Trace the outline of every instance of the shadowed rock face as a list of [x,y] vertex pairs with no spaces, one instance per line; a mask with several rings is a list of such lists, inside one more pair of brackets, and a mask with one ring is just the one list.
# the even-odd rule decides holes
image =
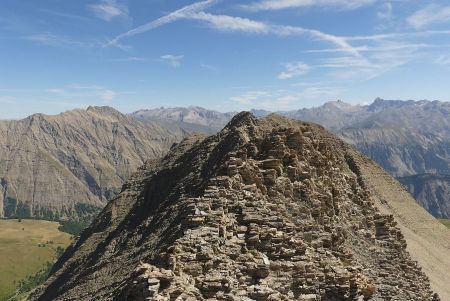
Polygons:
[[[162,159],[147,162],[124,186],[118,197],[111,201],[75,244],[67,251],[56,265],[51,278],[29,300],[312,300],[439,300],[430,289],[429,280],[406,250],[406,242],[397,225],[395,216],[379,212],[374,203],[379,199],[368,190],[363,173],[375,165],[318,126],[273,116],[258,120],[248,113],[240,113],[218,134],[207,138],[196,136],[183,141]],[[360,170],[360,161],[367,165]],[[434,220],[421,209],[420,213]]]
[[173,143],[182,139],[183,133],[179,131],[169,131],[155,124],[140,122],[108,107],[91,107],[86,110],[74,110],[54,116],[38,114],[18,121],[0,121],[0,217],[32,217],[56,219],[78,219],[97,212],[106,204],[106,200],[116,194],[123,183],[145,160],[155,158],[164,154]]
[[450,218],[450,175],[430,174],[421,174],[412,176],[399,178],[399,180],[422,206],[429,212],[433,212],[436,217],[445,218]]

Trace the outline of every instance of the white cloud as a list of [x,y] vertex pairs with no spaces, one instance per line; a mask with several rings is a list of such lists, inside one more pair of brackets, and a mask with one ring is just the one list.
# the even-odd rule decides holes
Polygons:
[[405,64],[417,58],[417,54],[412,51],[389,51],[385,52],[376,52],[372,54],[367,58],[363,59],[352,57],[345,57],[330,59],[326,59],[322,61],[322,65],[317,66],[333,70],[328,75],[338,80],[359,81],[366,81],[378,77],[387,72],[395,68]]
[[102,100],[107,101],[111,101],[115,99],[117,95],[116,92],[113,91],[108,89],[103,89],[99,91],[99,95]]
[[346,36],[342,37],[346,42],[353,41],[377,41],[391,39],[399,38],[418,37],[426,37],[438,35],[450,35],[450,30],[424,30],[426,31],[412,32],[403,32],[393,33],[379,34],[363,36]]
[[213,4],[217,2],[217,0],[207,0],[199,2],[186,6],[167,15],[138,27],[119,35],[109,42],[106,46],[116,46],[121,39],[139,34],[141,34],[149,31],[164,25],[169,24],[178,20],[186,17],[186,15],[198,12]]
[[245,18],[222,15],[216,15],[201,12],[184,16],[186,18],[203,21],[213,28],[222,31],[233,31],[257,34],[272,34],[280,36],[287,36],[304,35],[316,39],[334,44],[345,51],[357,56],[359,54],[357,50],[347,42],[344,38],[325,33],[318,30],[304,28],[296,26],[289,26],[269,24]]
[[128,17],[128,8],[126,5],[118,3],[117,0],[102,0],[97,4],[92,4],[87,6],[90,11],[91,11],[99,18],[106,21],[110,21],[115,18],[120,17]]
[[434,4],[430,4],[422,9],[417,11],[406,20],[413,28],[420,29],[428,25],[436,23],[442,23],[450,21],[450,6],[441,6]]
[[274,10],[288,9],[291,8],[316,7],[332,7],[347,10],[355,9],[364,6],[372,4],[377,0],[263,0],[258,2],[254,2],[250,4],[242,5],[241,8],[251,11]]
[[262,102],[262,99],[268,100],[272,95],[271,93],[263,91],[248,91],[243,94],[229,98],[234,102],[240,105],[246,105],[244,106],[252,105],[256,104],[258,102]]
[[268,33],[271,31],[271,27],[261,22],[254,21],[246,18],[236,17],[224,15],[214,15],[203,12],[192,14],[185,17],[192,19],[204,21],[210,26],[216,29],[224,31],[239,31],[249,33]]
[[[414,50],[424,48],[435,48],[440,46],[430,44],[420,43],[414,44],[416,43],[391,43],[390,45],[378,46],[369,46],[365,45],[363,46],[355,47],[356,50],[361,53],[368,52],[381,52],[399,50],[405,50],[412,49]],[[311,53],[340,53],[345,52],[341,49],[337,48],[332,48],[330,49],[325,49],[307,50],[304,52]]]
[[309,72],[310,68],[307,64],[300,62],[295,62],[293,63],[288,63],[284,65],[286,70],[282,72],[278,75],[278,78],[283,80],[292,78],[298,76],[303,75]]
[[443,56],[439,56],[435,61],[436,64],[443,65],[450,65],[450,56],[446,56],[442,55]]
[[164,62],[168,64],[172,67],[174,68],[178,68],[181,64],[181,61],[184,57],[184,55],[174,55],[168,54],[160,57]]

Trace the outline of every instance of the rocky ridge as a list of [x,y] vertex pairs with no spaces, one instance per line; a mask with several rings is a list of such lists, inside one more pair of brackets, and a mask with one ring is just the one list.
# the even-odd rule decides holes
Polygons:
[[274,116],[258,120],[248,113],[240,113],[218,134],[208,138],[194,137],[184,141],[161,160],[148,162],[124,187],[120,195],[109,204],[73,247],[68,250],[54,268],[53,274],[44,287],[34,293],[32,300],[169,300],[440,300],[432,291],[428,278],[406,250],[407,244],[393,215],[380,212],[375,205],[377,197],[370,192],[359,168],[359,155],[341,141],[318,126]]

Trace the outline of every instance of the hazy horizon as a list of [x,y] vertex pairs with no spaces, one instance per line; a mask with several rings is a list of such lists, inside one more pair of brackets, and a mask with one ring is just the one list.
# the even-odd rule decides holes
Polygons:
[[319,105],[315,105],[306,107],[293,108],[289,110],[269,110],[261,108],[256,107],[247,109],[239,110],[231,110],[227,111],[217,110],[206,107],[196,105],[176,106],[166,106],[146,107],[131,111],[123,111],[119,108],[112,105],[104,104],[106,105],[87,105],[84,107],[76,107],[61,111],[60,112],[50,113],[41,112],[37,111],[27,115],[14,118],[4,118],[0,116],[0,120],[20,120],[36,114],[42,114],[50,116],[53,116],[65,113],[74,110],[86,110],[90,107],[109,107],[114,109],[124,114],[131,114],[143,110],[167,109],[184,108],[193,108],[197,107],[202,109],[214,111],[221,113],[228,113],[244,111],[258,111],[279,112],[284,112],[315,108],[320,107],[328,103],[339,102],[345,103],[354,106],[366,106],[371,104],[378,99],[389,101],[401,101],[405,102],[412,101],[416,102],[423,101],[427,101],[432,102],[437,101],[443,103],[449,103],[449,101],[434,100],[422,99],[418,100],[408,99],[387,99],[378,97],[373,100],[374,101],[362,103],[350,103],[343,100],[333,100],[324,102]]

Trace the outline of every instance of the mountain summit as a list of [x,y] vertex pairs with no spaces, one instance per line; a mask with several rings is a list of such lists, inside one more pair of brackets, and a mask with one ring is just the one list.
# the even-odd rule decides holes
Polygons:
[[[440,259],[437,252],[446,252],[449,232],[414,202],[398,183],[375,165],[319,126],[272,115],[260,120],[246,112],[238,114],[220,133],[210,137],[194,136],[184,140],[162,159],[147,162],[124,186],[119,196],[112,200],[73,246],[69,248],[54,268],[53,274],[44,287],[34,293],[30,300],[350,300],[440,300],[431,288],[444,297],[450,296],[445,277],[450,264],[446,257]],[[402,212],[394,212],[400,202],[412,209]],[[414,219],[421,220],[422,229],[417,231]],[[431,254],[424,255],[422,248],[432,247]]]

